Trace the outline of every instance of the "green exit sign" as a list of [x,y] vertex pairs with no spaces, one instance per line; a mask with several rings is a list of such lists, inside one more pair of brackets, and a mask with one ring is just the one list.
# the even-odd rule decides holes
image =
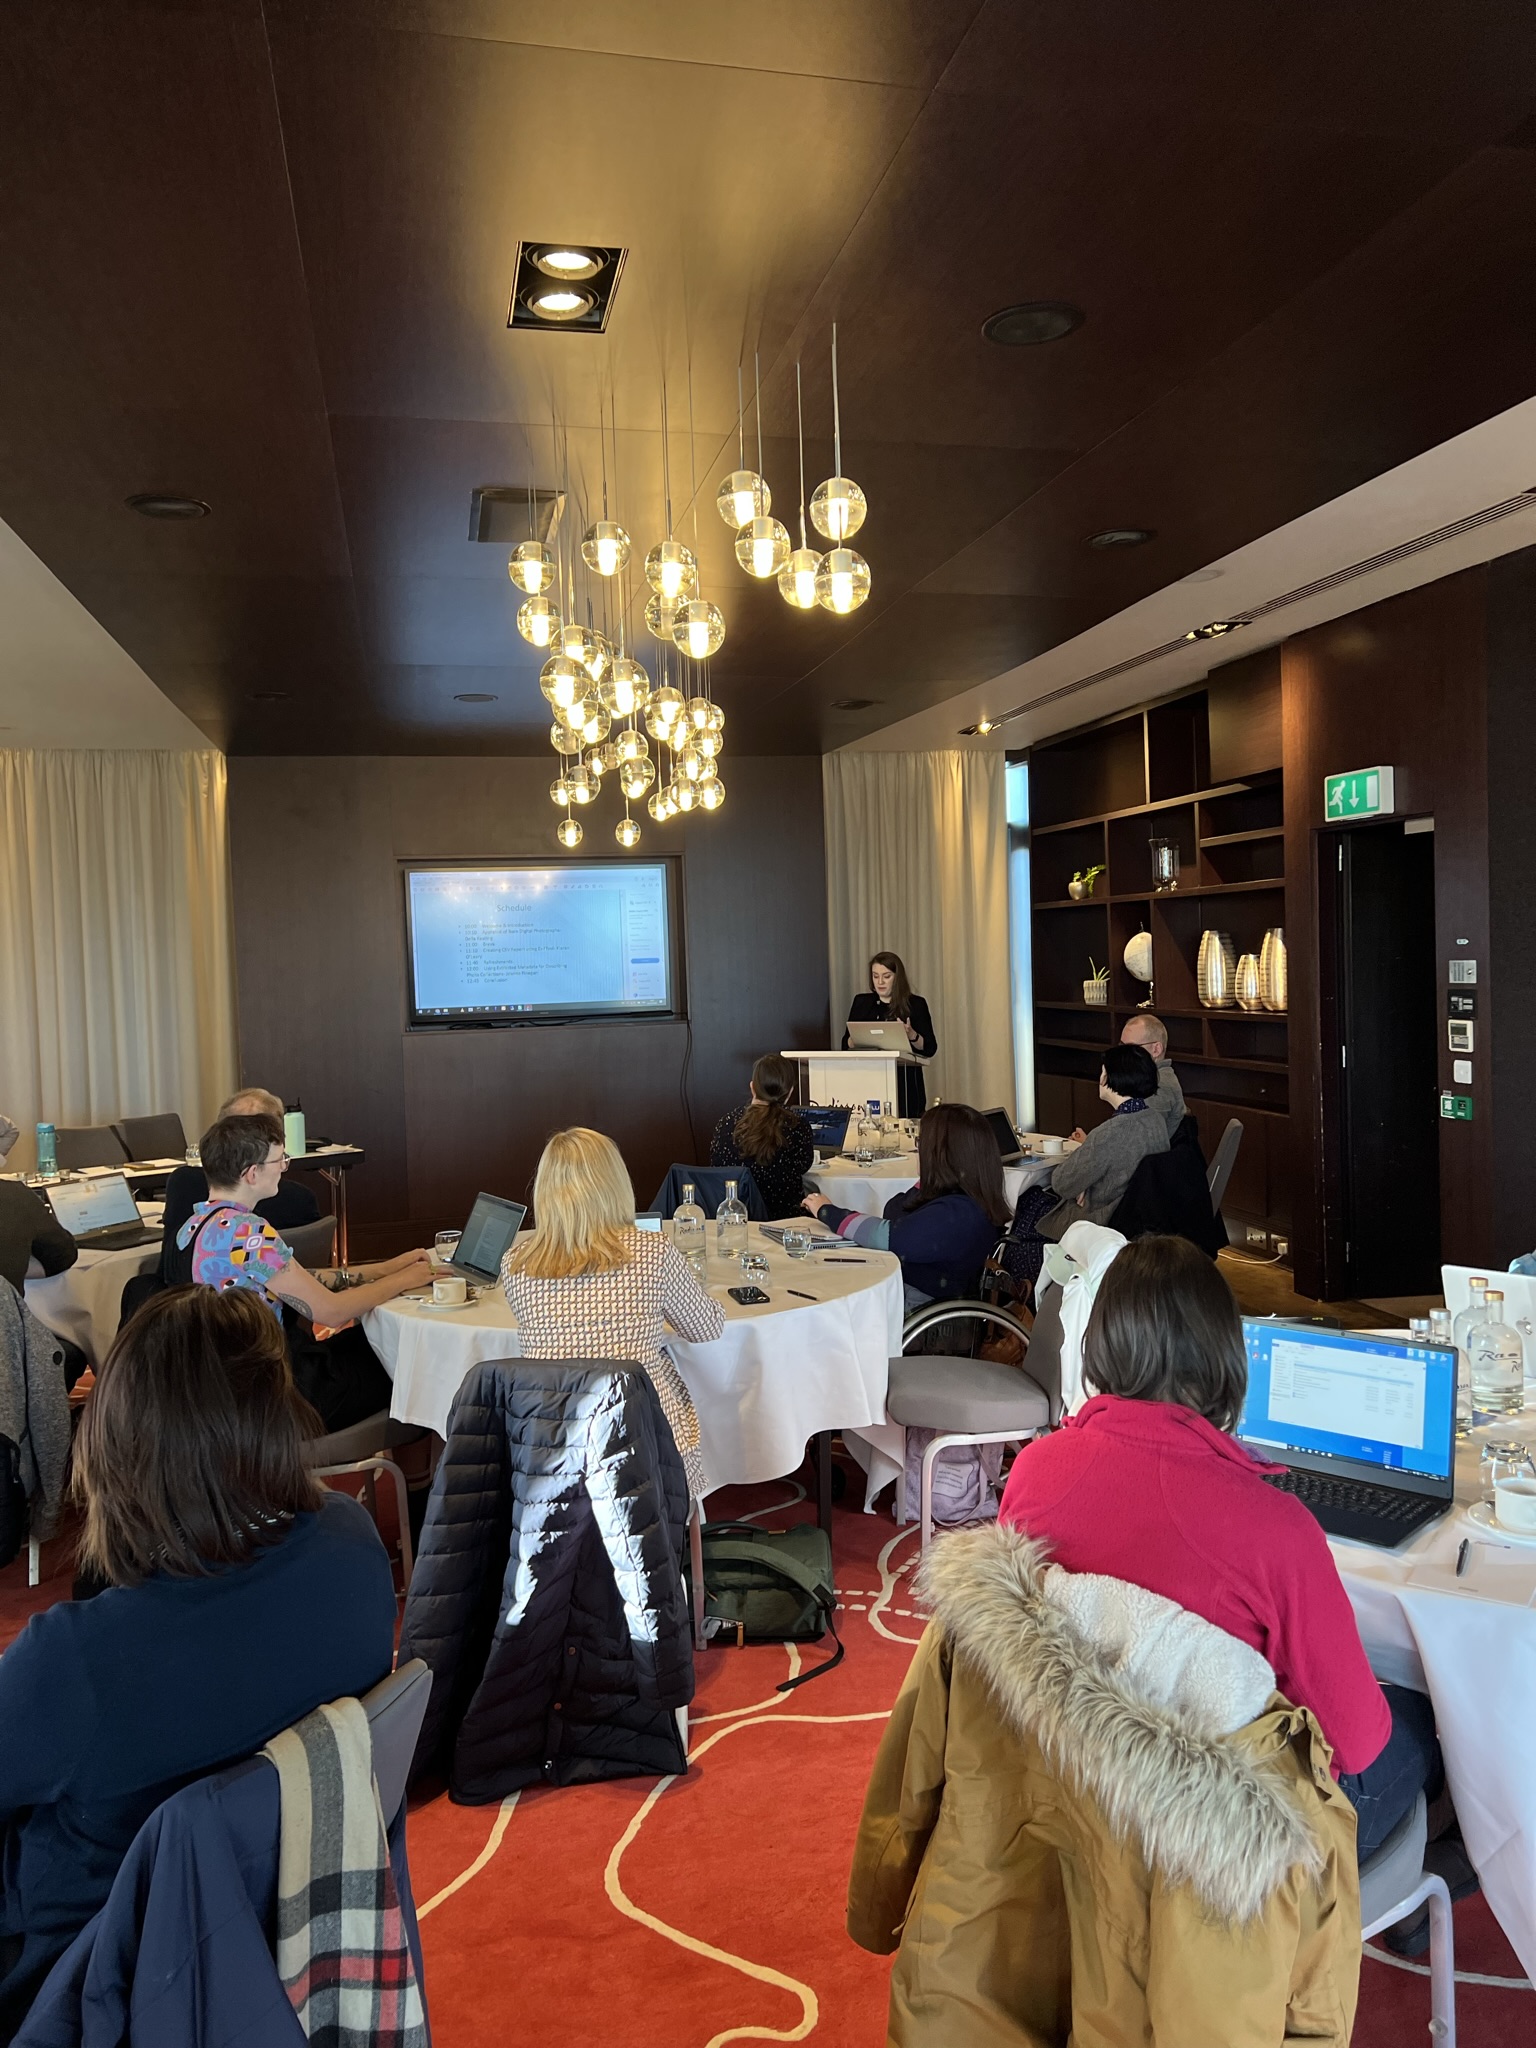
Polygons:
[[1473,1117],[1473,1098],[1467,1095],[1445,1092],[1440,1095],[1440,1115],[1442,1119],[1471,1121]]
[[1351,820],[1391,814],[1394,809],[1394,769],[1388,765],[1325,776],[1325,814],[1330,821]]

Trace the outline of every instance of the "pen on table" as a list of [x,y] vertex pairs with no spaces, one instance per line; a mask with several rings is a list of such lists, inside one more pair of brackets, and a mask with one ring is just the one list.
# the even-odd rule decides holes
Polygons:
[[790,1288],[785,1290],[791,1295],[797,1298],[812,1302],[816,1302],[819,1298],[807,1293]]
[[868,1259],[839,1255],[826,1255],[822,1263],[868,1263]]
[[1459,1547],[1455,1568],[1455,1576],[1460,1577],[1464,1574],[1471,1552],[1471,1542],[1469,1538],[1463,1538]]

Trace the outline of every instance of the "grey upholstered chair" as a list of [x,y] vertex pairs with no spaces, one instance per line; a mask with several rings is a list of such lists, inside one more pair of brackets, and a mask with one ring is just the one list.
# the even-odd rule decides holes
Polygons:
[[59,1126],[55,1134],[56,1159],[60,1170],[71,1171],[98,1166],[121,1167],[128,1163],[128,1156],[115,1129],[111,1126],[85,1127]]
[[160,1160],[170,1158],[181,1162],[187,1149],[187,1140],[179,1113],[170,1112],[140,1117],[124,1117],[113,1127],[131,1161]]
[[1455,1974],[1452,1905],[1445,1879],[1423,1868],[1428,1829],[1426,1802],[1421,1792],[1413,1809],[1359,1871],[1362,1940],[1408,1917],[1426,1903],[1429,1909],[1431,2015],[1428,2030],[1437,2048],[1455,2048]]

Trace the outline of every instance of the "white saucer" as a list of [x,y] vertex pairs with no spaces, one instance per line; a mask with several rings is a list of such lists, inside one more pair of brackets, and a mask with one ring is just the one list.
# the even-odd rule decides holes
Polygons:
[[476,1304],[477,1297],[472,1296],[458,1302],[441,1302],[430,1298],[416,1300],[415,1305],[424,1312],[435,1313],[449,1313],[458,1312]]
[[1536,1532],[1522,1532],[1514,1530],[1496,1520],[1491,1504],[1479,1501],[1467,1507],[1466,1518],[1475,1528],[1494,1539],[1522,1547],[1536,1547]]

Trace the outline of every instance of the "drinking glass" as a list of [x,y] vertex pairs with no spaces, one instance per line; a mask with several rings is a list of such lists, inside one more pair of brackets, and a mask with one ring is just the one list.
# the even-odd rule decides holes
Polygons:
[[1480,1481],[1484,1498],[1491,1506],[1495,1500],[1494,1488],[1500,1480],[1520,1475],[1529,1476],[1535,1471],[1528,1446],[1523,1441],[1507,1438],[1489,1438],[1483,1444],[1480,1461]]
[[201,1166],[200,1146],[196,1143],[186,1146],[184,1158],[186,1164],[192,1166]]
[[786,1228],[783,1237],[783,1246],[789,1257],[798,1260],[808,1259],[812,1252],[812,1234],[804,1229]]
[[742,1286],[756,1286],[766,1291],[769,1274],[769,1262],[767,1256],[760,1252],[749,1251],[741,1254],[740,1262]]
[[438,1231],[434,1238],[433,1257],[434,1263],[438,1265],[451,1264],[455,1256],[461,1232],[453,1230]]

